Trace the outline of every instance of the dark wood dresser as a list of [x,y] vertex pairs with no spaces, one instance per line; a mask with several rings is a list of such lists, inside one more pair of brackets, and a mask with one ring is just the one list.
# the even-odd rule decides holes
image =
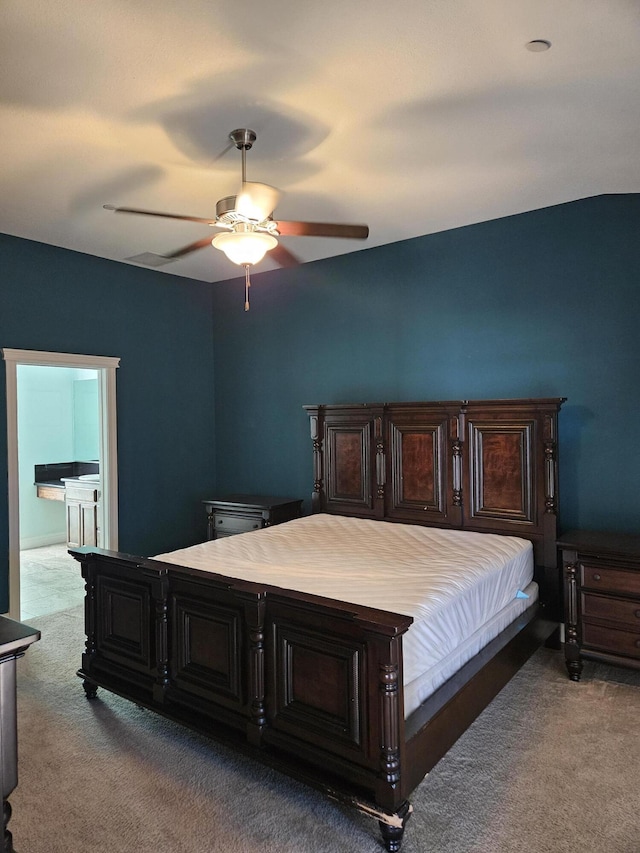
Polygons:
[[640,669],[640,535],[605,532],[573,530],[563,535],[557,543],[561,550],[565,577],[565,659],[570,678],[576,681],[580,679],[584,658]]
[[242,494],[233,494],[218,498],[204,501],[208,519],[207,530],[207,539],[212,540],[263,528],[298,518],[302,515],[302,500],[277,496]]
[[2,790],[3,808],[3,825],[0,846],[1,853],[15,853],[12,841],[12,834],[7,827],[12,811],[8,798],[18,784],[18,758],[16,668],[16,660],[23,656],[29,646],[40,639],[40,631],[25,624],[0,615],[0,786]]

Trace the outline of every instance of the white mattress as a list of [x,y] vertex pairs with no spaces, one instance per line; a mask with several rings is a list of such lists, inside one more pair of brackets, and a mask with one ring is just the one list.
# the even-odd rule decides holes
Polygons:
[[532,581],[523,591],[525,596],[515,598],[448,654],[436,664],[409,683],[404,683],[405,717],[407,717],[439,687],[538,599],[538,584]]
[[[154,557],[159,560],[412,616],[415,621],[403,639],[405,714],[409,715],[428,695],[533,601],[517,595],[524,590],[535,599],[537,588],[526,589],[533,578],[533,555],[531,542],[516,537],[448,530],[323,514],[316,514],[264,529],[208,542]],[[488,622],[490,626],[483,636],[482,629]]]

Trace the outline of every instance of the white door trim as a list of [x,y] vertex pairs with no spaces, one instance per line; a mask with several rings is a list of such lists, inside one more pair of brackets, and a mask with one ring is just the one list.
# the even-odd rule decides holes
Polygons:
[[100,446],[100,457],[104,475],[102,481],[103,525],[103,547],[112,550],[118,550],[118,487],[117,464],[116,370],[119,366],[120,358],[2,348],[2,353],[6,366],[7,443],[8,463],[9,578],[9,613],[12,618],[20,619],[20,559],[19,510],[18,443],[17,395],[17,364],[94,369],[99,372]]

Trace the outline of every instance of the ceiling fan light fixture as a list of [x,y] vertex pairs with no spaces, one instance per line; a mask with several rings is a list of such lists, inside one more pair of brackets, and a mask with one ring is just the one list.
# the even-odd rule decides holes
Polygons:
[[253,266],[262,260],[267,252],[279,244],[277,239],[269,234],[251,230],[236,230],[219,234],[212,239],[212,246],[224,252],[228,259],[239,266]]

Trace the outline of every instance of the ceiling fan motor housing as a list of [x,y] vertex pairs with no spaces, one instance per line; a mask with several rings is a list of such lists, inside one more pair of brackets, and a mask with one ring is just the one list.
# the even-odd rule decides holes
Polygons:
[[[236,207],[236,196],[228,196],[219,200],[216,205],[216,218],[218,222],[230,227],[232,227],[240,223],[247,223],[248,221],[245,216],[237,212]],[[271,234],[278,234],[277,228],[277,224],[270,216],[260,222],[250,220],[253,230],[265,231]]]
[[236,201],[236,196],[228,196],[219,200],[216,205],[216,219],[221,222],[230,226],[240,221],[244,221],[242,217],[239,216],[235,209]]

